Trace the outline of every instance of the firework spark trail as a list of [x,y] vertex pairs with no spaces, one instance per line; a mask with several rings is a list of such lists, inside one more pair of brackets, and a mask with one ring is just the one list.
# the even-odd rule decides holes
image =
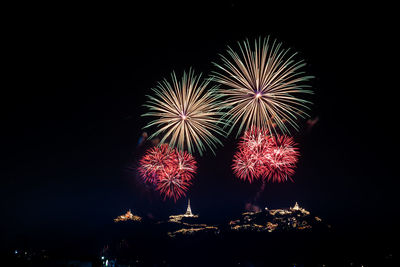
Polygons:
[[262,184],[260,188],[256,194],[253,200],[254,203],[256,203],[260,196],[264,191],[266,186],[266,181],[264,178],[262,181]]
[[150,111],[141,116],[145,116],[156,117],[145,128],[153,126],[159,128],[148,138],[150,139],[158,135],[162,135],[160,143],[168,142],[171,147],[175,147],[181,151],[188,150],[189,154],[197,150],[201,155],[208,147],[213,153],[218,144],[222,145],[220,140],[215,136],[225,136],[226,134],[222,129],[222,125],[228,122],[222,118],[222,106],[220,102],[221,95],[217,93],[217,87],[215,86],[208,88],[210,80],[205,80],[201,81],[201,75],[196,76],[191,69],[186,75],[185,71],[182,78],[179,82],[174,72],[171,76],[172,80],[171,83],[165,79],[159,83],[157,87],[152,90],[154,94],[147,96],[149,99],[145,105]]
[[289,129],[285,123],[297,130],[298,126],[296,122],[297,117],[309,116],[302,109],[308,109],[309,101],[297,97],[298,94],[313,93],[304,82],[310,80],[313,76],[304,76],[302,69],[306,64],[302,61],[294,61],[296,53],[290,54],[288,49],[282,49],[276,40],[271,43],[268,38],[262,40],[260,38],[254,42],[254,47],[251,46],[249,40],[239,43],[240,53],[235,52],[232,48],[228,47],[227,51],[229,58],[221,55],[222,64],[213,63],[221,72],[213,72],[212,79],[223,86],[219,91],[222,96],[226,98],[224,106],[228,111],[224,117],[232,122],[229,134],[239,122],[240,124],[237,136],[244,130],[254,127],[268,129],[270,134],[277,133],[274,124],[278,127],[282,133],[289,133]]

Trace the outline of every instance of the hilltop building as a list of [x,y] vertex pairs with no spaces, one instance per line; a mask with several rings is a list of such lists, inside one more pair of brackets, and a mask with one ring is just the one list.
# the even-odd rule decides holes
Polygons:
[[181,218],[198,218],[198,215],[194,215],[192,212],[190,204],[190,200],[189,198],[188,203],[187,209],[185,213],[186,214],[174,215],[169,216],[169,221],[172,222],[179,222],[183,219]]
[[125,214],[121,215],[114,219],[114,222],[126,221],[130,220],[135,221],[141,221],[142,219],[141,217],[133,214],[132,213],[130,209]]

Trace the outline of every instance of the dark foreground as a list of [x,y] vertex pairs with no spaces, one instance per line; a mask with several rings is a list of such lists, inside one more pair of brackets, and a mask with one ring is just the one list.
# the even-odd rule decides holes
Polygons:
[[63,243],[61,239],[52,246],[42,247],[18,247],[6,249],[2,256],[3,262],[2,266],[395,266],[395,262],[398,255],[394,250],[393,237],[390,233],[373,234],[369,233],[359,234],[342,234],[334,230],[329,231],[287,232],[260,233],[254,232],[238,232],[208,233],[170,238],[162,233],[161,228],[130,224],[118,225],[113,224],[109,229],[90,238]]

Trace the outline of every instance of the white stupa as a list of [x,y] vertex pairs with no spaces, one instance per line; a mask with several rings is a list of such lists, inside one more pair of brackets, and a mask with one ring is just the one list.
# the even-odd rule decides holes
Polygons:
[[190,199],[188,199],[188,204],[186,212],[184,215],[184,217],[193,217],[196,215],[193,215],[191,210],[190,203]]

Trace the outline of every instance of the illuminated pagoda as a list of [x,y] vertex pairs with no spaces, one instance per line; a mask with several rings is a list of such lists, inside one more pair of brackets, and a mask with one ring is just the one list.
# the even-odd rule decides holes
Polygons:
[[186,214],[174,215],[169,216],[169,221],[172,222],[179,222],[183,219],[181,218],[198,218],[198,215],[194,215],[192,212],[190,204],[190,200],[189,198],[188,203],[187,209],[185,213]]

